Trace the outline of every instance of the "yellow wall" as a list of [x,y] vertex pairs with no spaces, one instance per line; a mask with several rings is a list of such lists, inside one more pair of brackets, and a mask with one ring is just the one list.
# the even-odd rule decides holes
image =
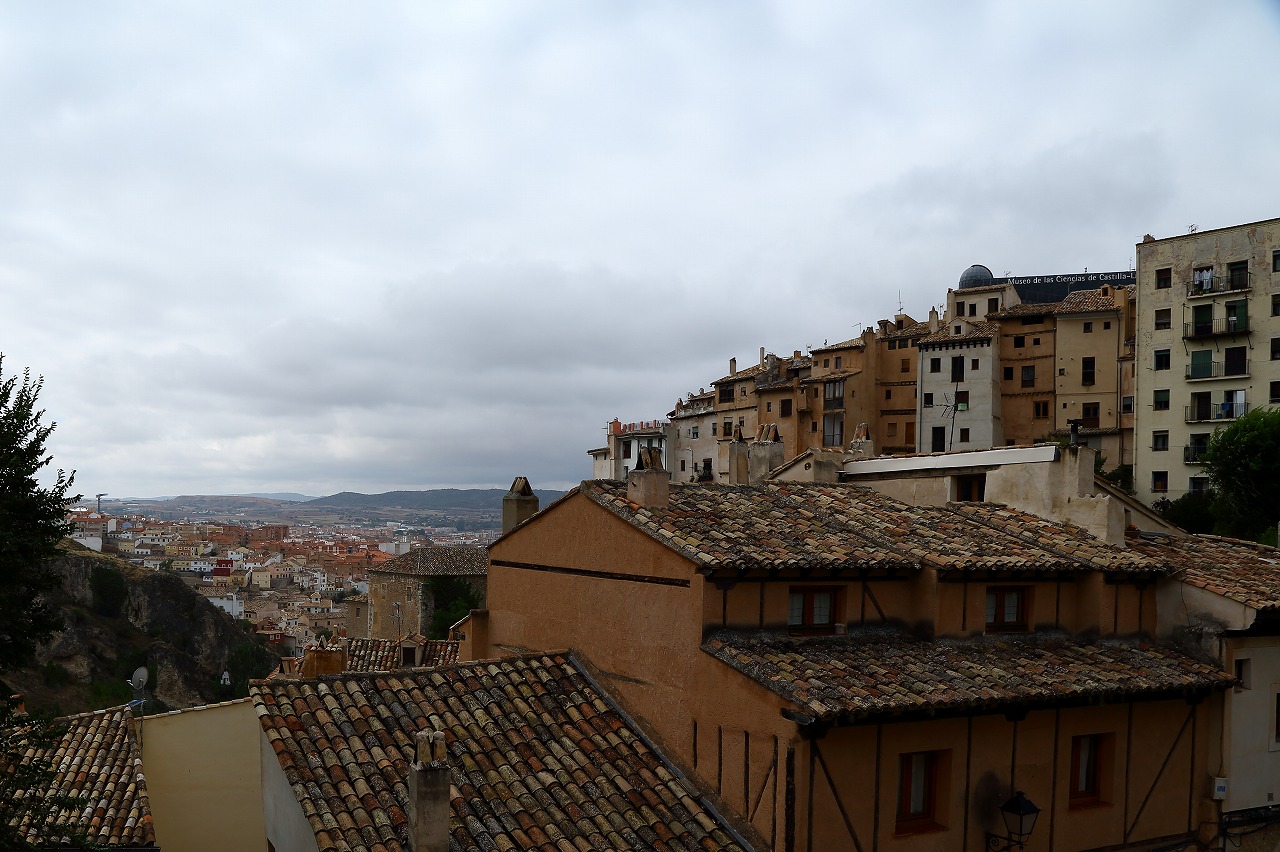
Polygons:
[[188,852],[221,852],[228,849],[260,850],[266,848],[260,762],[260,726],[251,701],[244,700],[148,717],[142,722],[143,760],[158,845],[164,849]]

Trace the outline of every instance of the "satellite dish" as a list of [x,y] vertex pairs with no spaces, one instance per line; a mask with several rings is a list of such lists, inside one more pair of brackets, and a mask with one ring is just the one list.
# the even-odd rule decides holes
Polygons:
[[149,674],[147,667],[141,666],[135,670],[128,682],[135,691],[141,691],[145,686],[148,680]]

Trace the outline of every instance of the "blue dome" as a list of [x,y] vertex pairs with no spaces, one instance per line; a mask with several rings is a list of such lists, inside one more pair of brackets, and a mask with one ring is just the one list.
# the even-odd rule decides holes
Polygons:
[[975,264],[970,267],[960,276],[959,283],[959,288],[962,289],[978,287],[989,285],[993,282],[994,277],[990,269],[983,265]]

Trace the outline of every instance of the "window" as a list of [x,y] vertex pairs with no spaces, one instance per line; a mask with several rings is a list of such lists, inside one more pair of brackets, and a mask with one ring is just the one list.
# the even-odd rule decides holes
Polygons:
[[923,398],[923,407],[934,407],[934,397],[933,393],[924,393]]
[[895,350],[897,347],[897,342],[894,338],[887,341],[887,349],[891,351]]
[[[960,475],[954,477],[952,484],[954,492],[953,497],[953,502],[982,502],[985,498],[985,473],[980,474]],[[967,432],[969,430],[962,430],[962,434]]]
[[714,437],[717,435],[717,425],[714,421],[711,424],[711,436]]
[[1280,402],[1280,381],[1271,381],[1269,384],[1269,402],[1274,404],[1275,403]]
[[929,373],[941,373],[941,358],[931,358],[929,361]]
[[1191,494],[1202,494],[1206,493],[1208,482],[1207,477],[1203,476],[1193,476],[1188,479],[1188,489]]
[[1035,369],[1034,365],[1024,365],[1021,369],[1021,388],[1032,388],[1035,384]]
[[686,469],[686,460],[682,459],[680,461],[680,471],[685,473]]
[[939,750],[900,754],[899,789],[895,829],[895,834],[906,834],[943,829],[937,821],[937,802],[947,800],[947,796],[938,794],[948,753]]
[[1013,367],[1003,367],[1003,379],[1007,381],[1012,381],[1014,372]]
[[1171,329],[1172,325],[1171,313],[1171,309],[1167,308],[1163,309],[1157,309],[1154,313],[1154,329],[1161,330]]
[[1212,267],[1201,267],[1193,270],[1193,292],[1210,292],[1213,288],[1213,271]]
[[897,437],[897,422],[889,422],[886,426],[886,437]]
[[979,360],[978,358],[971,359],[970,369],[976,372],[979,368]]
[[1270,343],[1270,360],[1280,360],[1280,338],[1276,338],[1272,337]]
[[910,370],[910,362],[909,358],[903,358],[900,362],[900,373],[908,373]]
[[956,315],[961,317],[965,316],[965,308],[966,306],[964,301],[959,301],[959,299],[956,303]]
[[965,443],[969,442],[970,438],[970,428],[961,428],[959,431],[959,443]]
[[1089,386],[1095,384],[1095,357],[1083,357],[1082,362],[1081,381],[1082,385]]
[[825,368],[829,368],[830,366],[830,359],[829,358],[823,360],[823,367]]
[[1154,360],[1153,369],[1158,371],[1161,370],[1169,370],[1171,367],[1170,349],[1159,349],[1154,351]]
[[956,325],[953,329],[954,335],[958,336],[963,333],[961,325]]
[[837,370],[842,368],[842,356],[838,356],[833,360],[835,361],[834,366]]
[[1280,250],[1273,250],[1272,263],[1272,272],[1280,272]]
[[1168,475],[1167,471],[1153,471],[1151,488],[1152,492],[1163,493],[1168,492]]
[[889,401],[892,397],[892,389],[886,387],[884,394],[884,398]]
[[956,394],[955,407],[957,411],[967,411],[969,407],[969,391],[958,391]]
[[721,385],[719,389],[719,402],[724,403],[732,403],[734,400],[734,388],[732,384]]
[[622,458],[630,460],[632,452],[632,443],[629,439],[622,442]]
[[1113,737],[1108,734],[1090,734],[1072,738],[1070,783],[1069,790],[1069,808],[1075,808],[1105,803],[1107,792],[1104,788],[1106,777],[1106,770],[1110,763],[1110,753]]
[[689,428],[689,437],[692,439],[697,439],[699,436],[699,427],[695,425]]
[[1280,316],[1280,294],[1273,294],[1271,298],[1271,316]]
[[1249,285],[1248,261],[1233,262],[1227,264],[1227,274],[1228,280],[1227,285],[1230,290],[1248,289]]
[[964,356],[953,356],[951,360],[951,381],[954,383],[962,382],[964,378]]
[[824,382],[824,401],[823,405],[824,409],[840,409],[844,407],[843,397],[844,395],[844,381]]
[[1251,678],[1251,667],[1249,658],[1236,658],[1234,661],[1234,671],[1235,677],[1238,682],[1235,688],[1235,692],[1240,692],[1252,689]]
[[834,633],[837,616],[836,608],[838,601],[839,587],[792,587],[789,592],[788,627],[791,632],[810,633]]
[[723,422],[723,428],[722,437],[728,438],[732,436],[733,432],[733,422],[731,418],[725,418]]
[[977,303],[973,302],[968,304],[968,316],[976,316],[977,307],[978,307]]
[[1155,285],[1156,289],[1166,289],[1171,287],[1171,268],[1156,269],[1156,280]]
[[1033,346],[1040,346],[1041,344],[1041,338],[1037,337],[1033,337]]
[[1028,608],[1029,588],[1024,586],[989,586],[986,592],[986,632],[1019,632],[1028,630]]
[[1153,390],[1153,399],[1152,406],[1153,410],[1169,410],[1170,406],[1170,391],[1167,389]]
[[823,418],[823,446],[828,447],[843,446],[843,415],[836,413],[834,414],[826,414]]
[[1169,447],[1169,432],[1166,430],[1158,430],[1152,432],[1152,438],[1151,449],[1154,451],[1168,451]]
[[1025,348],[1025,336],[1021,335],[1015,335],[1013,338],[1013,348]]
[[1111,326],[1111,322],[1109,321],[1104,321],[1103,325],[1103,329],[1106,330],[1110,330]]
[[1093,329],[1093,324],[1090,320],[1083,323],[1083,333],[1092,333]]
[[996,313],[1000,308],[999,298],[997,297],[988,298],[987,313]]
[[1121,414],[1133,414],[1134,410],[1134,396],[1130,395],[1122,396],[1121,403]]
[[1085,428],[1099,428],[1100,403],[1096,402],[1085,402],[1082,406],[1082,421],[1081,426]]
[[1048,419],[1049,415],[1049,401],[1035,401],[1033,403],[1034,419]]
[[783,399],[780,403],[780,416],[784,417],[788,417],[792,415],[792,399]]

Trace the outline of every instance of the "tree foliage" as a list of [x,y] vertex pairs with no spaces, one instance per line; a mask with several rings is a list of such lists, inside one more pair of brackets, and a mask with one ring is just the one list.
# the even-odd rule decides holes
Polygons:
[[449,628],[472,610],[480,607],[480,598],[466,577],[436,576],[428,579],[424,584],[424,591],[433,597],[435,608],[428,634],[429,639],[447,639]]
[[1280,519],[1280,409],[1254,409],[1214,433],[1201,460],[1216,497],[1213,509],[1219,533],[1255,540],[1273,528]]
[[75,474],[58,470],[51,486],[41,486],[37,476],[52,461],[44,445],[57,424],[41,422],[45,412],[36,406],[44,380],[31,378],[29,371],[5,378],[0,355],[0,672],[31,662],[37,645],[62,626],[59,616],[42,597],[59,586],[58,578],[47,565],[61,539],[70,531],[64,513],[68,495]]

